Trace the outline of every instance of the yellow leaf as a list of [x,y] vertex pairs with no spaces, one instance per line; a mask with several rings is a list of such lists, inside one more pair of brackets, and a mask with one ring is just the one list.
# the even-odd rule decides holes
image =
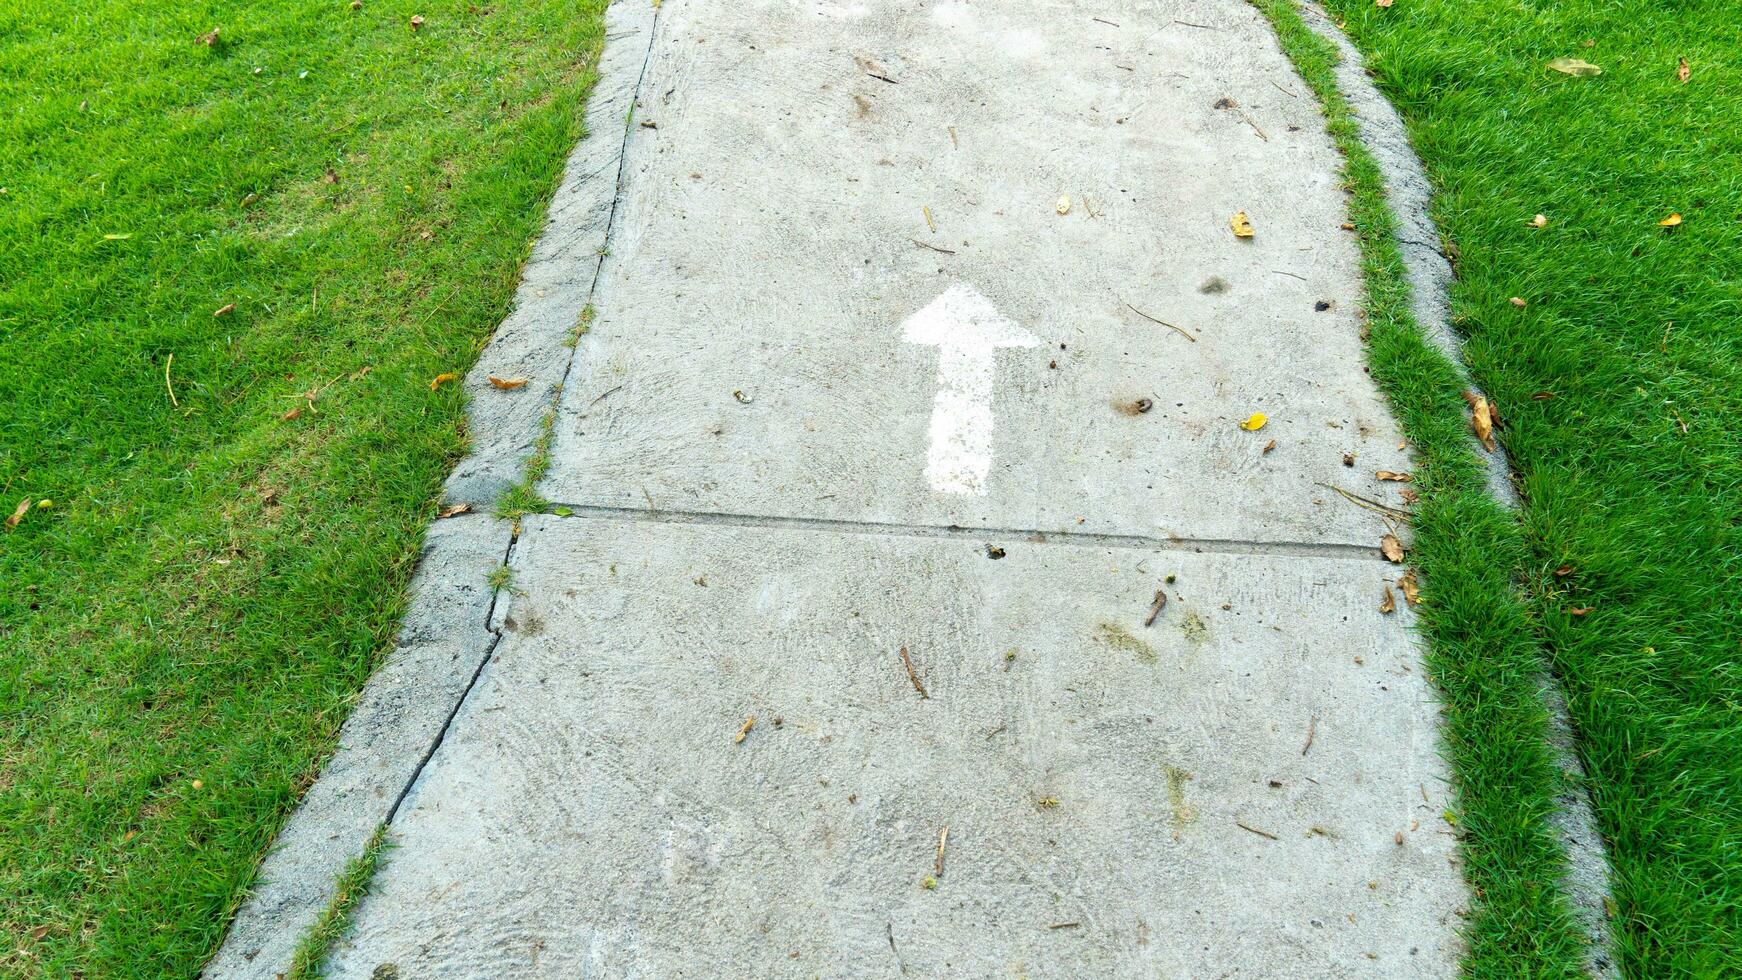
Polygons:
[[1487,451],[1492,452],[1497,448],[1493,436],[1493,416],[1492,409],[1485,397],[1466,392],[1465,397],[1471,408],[1472,416],[1471,423],[1472,429]]
[[1380,470],[1375,473],[1377,479],[1382,481],[1405,482],[1410,482],[1412,478],[1411,474],[1386,470]]
[[489,376],[488,381],[494,387],[501,390],[514,390],[522,388],[526,386],[528,382],[525,378],[505,379],[494,376]]
[[110,233],[104,235],[104,239],[112,241],[123,240],[131,239],[131,233]]
[[40,510],[43,509],[51,509],[53,506],[53,501],[50,499],[42,499],[35,504],[36,508]]
[[1658,222],[1658,226],[1669,227],[1675,227],[1682,223],[1682,216],[1678,213],[1672,213]]
[[1257,431],[1263,428],[1269,420],[1265,414],[1255,412],[1239,426],[1246,431]]
[[1234,235],[1239,238],[1249,238],[1255,236],[1254,228],[1245,212],[1241,211],[1234,214],[1230,219],[1230,227]]
[[1547,62],[1547,67],[1555,71],[1579,77],[1592,77],[1600,74],[1602,70],[1599,66],[1574,58],[1560,57]]
[[1540,213],[1535,215],[1529,223],[1532,227],[1543,228],[1548,224],[1547,216]]
[[449,372],[437,375],[429,384],[429,388],[433,391],[438,389],[442,384],[455,381],[459,379],[459,374]]
[[1397,580],[1397,584],[1409,605],[1419,605],[1420,601],[1419,586],[1413,569]]
[[1400,564],[1404,557],[1404,549],[1400,540],[1393,533],[1386,533],[1381,540],[1380,548],[1383,556],[1390,562]]

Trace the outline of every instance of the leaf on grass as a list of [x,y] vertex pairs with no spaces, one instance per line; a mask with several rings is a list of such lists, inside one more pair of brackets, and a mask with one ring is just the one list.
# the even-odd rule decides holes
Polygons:
[[210,47],[214,47],[218,43],[220,36],[220,27],[215,27],[209,32],[199,36],[196,40],[197,43]]
[[1691,70],[1688,61],[1684,56],[1678,59],[1678,66],[1676,74],[1680,83],[1687,84],[1691,75]]
[[31,929],[29,934],[32,940],[39,942],[45,938],[52,929],[52,925],[41,925]]
[[1570,615],[1577,616],[1584,616],[1593,611],[1592,607],[1571,607],[1567,610]]
[[1470,405],[1472,415],[1471,422],[1472,429],[1487,451],[1492,452],[1497,448],[1493,435],[1494,422],[1491,407],[1485,397],[1466,391],[1463,396]]
[[1384,588],[1383,597],[1378,610],[1383,614],[1390,614],[1395,612],[1396,606],[1395,598],[1394,594],[1389,586]]
[[458,380],[460,376],[456,373],[446,372],[437,375],[429,384],[429,389],[433,391],[438,389],[441,385]]
[[1413,479],[1411,474],[1386,470],[1380,470],[1375,473],[1377,479],[1382,481],[1403,482],[1409,482]]
[[409,21],[411,29],[414,31],[418,30],[424,24],[424,19],[422,15],[413,15]]
[[1575,58],[1561,57],[1547,62],[1547,67],[1552,70],[1578,77],[1593,77],[1601,74],[1602,70],[1599,66]]
[[442,508],[437,515],[437,520],[445,519],[469,512],[472,509],[470,503],[461,503],[459,504],[453,504]]
[[1683,220],[1682,215],[1678,213],[1672,213],[1657,222],[1658,225],[1664,227],[1674,227],[1680,225]]
[[1510,298],[1509,302],[1516,307],[1523,308],[1527,306],[1527,301],[1520,297],[1515,296]]
[[280,418],[287,421],[299,418],[303,411],[302,405],[289,409]]
[[1381,540],[1380,549],[1383,556],[1393,563],[1402,563],[1404,556],[1404,549],[1401,542],[1394,533],[1386,533]]
[[1247,431],[1257,431],[1263,428],[1267,423],[1268,419],[1265,413],[1255,412],[1246,420],[1240,424],[1241,428]]
[[1410,570],[1397,580],[1397,585],[1403,593],[1408,604],[1413,605],[1420,605],[1419,587],[1414,570]]
[[1245,211],[1241,211],[1234,214],[1230,219],[1230,227],[1234,235],[1238,238],[1251,238],[1256,233]]
[[19,523],[32,506],[32,502],[30,498],[26,498],[20,502],[12,515],[5,520],[5,527],[9,531],[18,526]]
[[494,376],[489,376],[488,381],[494,387],[501,390],[516,390],[525,387],[528,383],[526,379],[522,378],[506,379]]
[[1388,8],[1392,6],[1394,0],[1375,0],[1375,5],[1380,8]]
[[127,240],[131,238],[131,233],[108,233],[103,236],[105,240],[112,241]]
[[1546,215],[1538,213],[1528,222],[1532,227],[1539,228],[1547,227],[1548,221]]
[[1407,504],[1415,504],[1419,499],[1418,494],[1413,489],[1405,487],[1399,490],[1399,497]]
[[213,318],[221,317],[234,311],[236,303],[229,303],[215,310],[213,314]]

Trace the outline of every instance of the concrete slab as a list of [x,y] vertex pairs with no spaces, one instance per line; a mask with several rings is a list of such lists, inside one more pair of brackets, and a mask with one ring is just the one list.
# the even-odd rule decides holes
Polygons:
[[[1315,484],[1332,483],[1395,500],[1372,472],[1409,468],[1394,428],[1361,367],[1356,249],[1346,230],[1337,156],[1315,108],[1257,12],[1242,3],[1114,0],[1093,8],[1046,0],[931,4],[676,0],[664,6],[628,149],[628,186],[597,295],[598,320],[583,344],[563,404],[545,496],[573,504],[931,525],[996,526],[1228,540],[1375,543],[1378,522]],[[982,492],[938,492],[927,471],[940,393],[940,347],[903,341],[907,320],[955,287],[971,288],[1037,343],[995,352],[987,402],[991,460]],[[1244,210],[1257,235],[1237,240],[1228,221]],[[1254,411],[1271,417],[1260,433],[1237,428]],[[1183,327],[1193,340],[1134,311]]]
[[[1000,560],[977,541],[579,518],[530,520],[515,553],[516,587],[503,642],[393,825],[395,843],[332,974],[364,978],[389,962],[404,976],[1004,976],[1115,975],[1444,976],[1456,971],[1455,910],[1463,901],[1429,696],[1404,619],[1375,610],[1388,565],[1367,559],[1281,559],[1004,541]],[[1142,622],[1165,575],[1170,600],[1151,628]],[[911,683],[898,651],[906,647],[925,697]]]

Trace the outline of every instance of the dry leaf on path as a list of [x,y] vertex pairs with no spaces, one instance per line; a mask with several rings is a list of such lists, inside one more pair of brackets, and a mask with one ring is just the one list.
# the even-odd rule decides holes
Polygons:
[[1261,451],[1261,455],[1266,455],[1275,450],[1277,446],[1277,442],[1275,439],[1271,439],[1263,448]]
[[1065,215],[1070,211],[1072,202],[1068,195],[1061,195],[1057,200],[1055,207],[1056,214]]
[[1407,504],[1413,504],[1419,501],[1419,495],[1412,489],[1406,487],[1399,490],[1399,497]]
[[457,515],[467,513],[472,509],[470,503],[461,503],[447,506],[441,509],[437,515],[437,519],[446,519]]
[[1394,533],[1386,533],[1381,540],[1380,549],[1383,556],[1393,563],[1402,563],[1404,556],[1404,550],[1401,542]]
[[1680,225],[1683,220],[1681,213],[1672,213],[1656,223],[1663,227],[1674,227]]
[[1687,84],[1691,75],[1691,70],[1686,57],[1678,58],[1677,77],[1680,83]]
[[429,389],[433,391],[438,389],[441,385],[458,380],[460,376],[456,373],[448,372],[437,375],[429,384]]
[[494,387],[501,390],[516,390],[525,387],[528,382],[525,378],[506,379],[495,376],[488,376],[489,383]]
[[1238,238],[1252,238],[1255,233],[1253,226],[1244,210],[1236,213],[1230,218],[1230,227],[1234,235]]
[[10,530],[17,527],[23,516],[30,510],[32,503],[31,498],[24,498],[17,507],[12,515],[6,519],[5,524],[6,529]]
[[1420,605],[1419,587],[1414,570],[1411,570],[1398,579],[1396,584],[1403,593],[1409,605]]
[[1561,57],[1549,61],[1546,66],[1550,69],[1559,72],[1578,77],[1593,77],[1601,74],[1602,70],[1599,66],[1575,58]]
[[1411,474],[1385,470],[1376,471],[1375,477],[1381,481],[1404,482],[1410,482],[1412,478]]
[[1384,588],[1383,598],[1379,607],[1379,611],[1383,614],[1390,614],[1394,612],[1396,608],[1395,598],[1394,594],[1389,586]]
[[1247,431],[1257,431],[1263,428],[1267,423],[1268,419],[1265,414],[1255,412],[1246,420],[1240,424],[1241,428]]

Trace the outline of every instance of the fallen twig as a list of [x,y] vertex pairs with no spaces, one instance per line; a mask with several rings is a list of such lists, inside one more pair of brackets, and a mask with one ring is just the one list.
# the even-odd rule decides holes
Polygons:
[[1236,104],[1234,108],[1253,129],[1258,136],[1264,141],[1268,141],[1269,138],[1267,134],[1245,109]]
[[907,648],[903,645],[900,649],[900,655],[911,683],[922,699],[929,699],[929,695],[920,680],[911,661]]
[[1294,273],[1281,270],[1269,270],[1275,274],[1279,274],[1292,277],[1300,280],[1304,282],[1309,280],[1305,277]]
[[1090,18],[1094,21],[1105,24],[1110,26],[1119,27],[1120,25],[1114,22],[1098,17]]
[[1279,841],[1280,839],[1277,835],[1251,826],[1237,819],[1235,823],[1240,828],[1273,841]]
[[1173,23],[1185,26],[1210,30],[1220,30],[1222,29],[1214,26],[1184,21],[1175,19]]
[[1407,523],[1411,520],[1411,515],[1407,512],[1389,506],[1377,501],[1366,498],[1330,484],[1318,483],[1317,485],[1333,490],[1357,505]]
[[1069,928],[1075,928],[1080,927],[1080,921],[1068,921],[1049,925],[1048,928],[1053,930]]
[[1277,83],[1273,79],[1269,82],[1280,91],[1292,98],[1298,98],[1297,94],[1292,92],[1286,88]]
[[1167,598],[1165,590],[1157,590],[1149,612],[1144,621],[1144,627],[1151,627],[1166,604]]
[[941,829],[936,852],[936,857],[934,865],[934,874],[939,877],[943,876],[945,851],[950,828],[946,825]]
[[1141,317],[1150,321],[1169,328],[1177,332],[1190,341],[1195,343],[1197,338],[1183,328],[1150,315],[1139,310],[1127,301],[1123,301],[1128,308]]
[[1313,743],[1316,731],[1316,723],[1317,719],[1316,714],[1310,717],[1305,742],[1301,751],[1302,757],[1306,756]]
[[953,255],[958,253],[953,250],[937,246],[920,240],[916,238],[910,238],[910,241],[919,246],[944,254]]
[[755,721],[755,717],[751,714],[746,720],[738,731],[734,739],[734,744],[742,743],[745,739],[749,731],[753,728]]

